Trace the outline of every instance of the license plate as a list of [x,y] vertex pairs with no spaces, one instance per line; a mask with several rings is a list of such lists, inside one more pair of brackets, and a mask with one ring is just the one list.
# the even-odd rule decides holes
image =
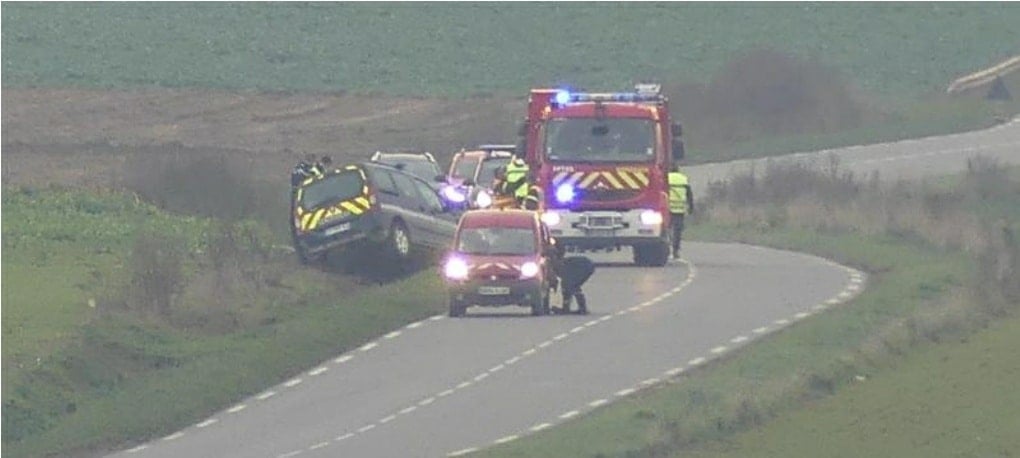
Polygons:
[[608,216],[610,217],[589,217],[588,222],[589,226],[595,227],[599,226],[606,227],[612,227],[614,224],[614,217]]
[[325,231],[326,236],[333,235],[338,233],[347,231],[351,229],[351,223],[344,223],[339,225],[331,227]]
[[511,292],[509,287],[507,287],[482,286],[478,288],[478,293],[481,295],[507,295]]
[[615,235],[614,230],[610,229],[592,229],[588,231],[587,235],[594,237],[611,237]]

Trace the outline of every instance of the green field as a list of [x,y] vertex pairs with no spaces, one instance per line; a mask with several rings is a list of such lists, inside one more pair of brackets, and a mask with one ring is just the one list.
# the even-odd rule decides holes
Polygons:
[[506,93],[519,96],[532,86],[563,83],[595,88],[625,88],[637,78],[657,78],[664,81],[705,81],[738,52],[768,46],[833,66],[869,92],[890,96],[942,91],[951,80],[1014,55],[1020,42],[1015,25],[1020,22],[1020,6],[1013,4],[902,4],[898,3],[696,4],[430,4],[152,3],[19,3],[3,5],[3,86],[81,86],[121,88],[144,85],[365,92],[380,91],[391,94],[460,96],[481,93]]

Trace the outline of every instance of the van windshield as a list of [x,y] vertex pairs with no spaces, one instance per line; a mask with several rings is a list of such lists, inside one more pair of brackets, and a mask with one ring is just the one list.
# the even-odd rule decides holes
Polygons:
[[457,251],[467,254],[484,255],[531,255],[536,253],[535,236],[531,229],[525,228],[484,227],[480,228],[466,228],[461,231],[458,242]]
[[311,184],[303,189],[300,201],[300,206],[305,209],[317,208],[326,204],[347,200],[361,195],[364,183],[360,172],[355,170],[345,170],[339,173],[328,176]]
[[635,118],[557,118],[549,121],[545,128],[545,154],[551,161],[622,162],[645,162],[654,160],[655,144],[655,137],[654,121]]

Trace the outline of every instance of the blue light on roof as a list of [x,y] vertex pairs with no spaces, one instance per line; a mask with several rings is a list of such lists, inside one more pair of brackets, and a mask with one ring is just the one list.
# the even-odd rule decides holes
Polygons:
[[570,102],[571,96],[568,91],[560,91],[556,93],[554,99],[555,103],[559,105],[564,105]]

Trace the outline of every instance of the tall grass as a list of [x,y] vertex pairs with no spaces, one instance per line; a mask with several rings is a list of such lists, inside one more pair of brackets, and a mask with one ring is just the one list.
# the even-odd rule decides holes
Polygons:
[[[641,394],[553,430],[485,451],[484,456],[680,456],[712,440],[725,440],[734,433],[751,429],[810,401],[830,396],[848,385],[897,364],[899,359],[920,347],[967,335],[1006,315],[1020,312],[1020,247],[1014,235],[1020,228],[1020,182],[997,164],[977,157],[956,184],[942,180],[921,184],[897,183],[886,185],[868,177],[856,177],[832,162],[825,171],[798,165],[773,165],[714,185],[693,221],[690,235],[695,238],[756,243],[817,253],[870,272],[867,289],[851,303],[815,316],[662,387]],[[816,455],[828,455],[832,450],[812,449]]]

